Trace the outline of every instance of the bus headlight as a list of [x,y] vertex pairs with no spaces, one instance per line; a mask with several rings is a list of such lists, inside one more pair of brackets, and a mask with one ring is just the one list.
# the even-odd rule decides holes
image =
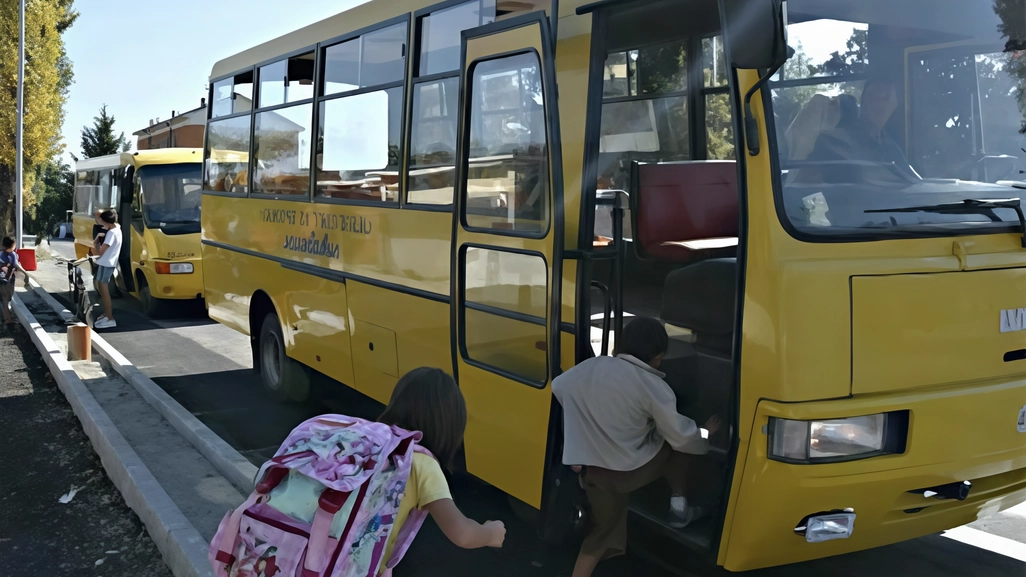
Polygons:
[[159,274],[190,274],[194,272],[194,265],[191,263],[178,263],[156,262],[155,265],[156,272]]
[[771,459],[796,463],[815,463],[854,460],[884,454],[903,452],[907,433],[908,412],[885,413],[848,418],[812,421],[799,421],[775,418],[770,419],[768,430],[769,436],[769,455]]

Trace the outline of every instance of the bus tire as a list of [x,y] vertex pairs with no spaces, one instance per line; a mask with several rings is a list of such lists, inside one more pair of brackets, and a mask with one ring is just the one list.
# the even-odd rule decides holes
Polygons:
[[140,279],[139,298],[144,312],[148,318],[155,319],[159,319],[164,317],[166,313],[166,306],[161,300],[153,297],[149,286],[144,277]]
[[271,398],[278,402],[304,402],[310,397],[311,380],[309,371],[300,363],[287,356],[280,321],[275,314],[271,313],[264,318],[259,335],[258,350],[259,368],[263,385]]

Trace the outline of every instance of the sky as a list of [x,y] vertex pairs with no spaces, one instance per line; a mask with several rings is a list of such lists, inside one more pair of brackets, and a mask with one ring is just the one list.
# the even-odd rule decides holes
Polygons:
[[[75,7],[81,15],[65,36],[66,49],[73,63],[75,80],[70,92],[62,134],[65,146],[64,159],[73,166],[70,153],[81,158],[81,131],[84,126],[90,125],[104,103],[116,120],[115,129],[130,138],[132,133],[148,126],[150,119],[169,119],[172,110],[182,112],[195,109],[206,94],[205,89],[211,68],[216,61],[350,8],[367,0],[76,0]],[[842,50],[852,28],[851,23],[836,23],[830,34],[824,34],[821,27],[812,34],[804,34],[792,27],[815,62],[825,61],[833,50]]]
[[132,133],[148,126],[150,118],[169,119],[172,111],[184,112],[198,107],[214,62],[360,4],[366,0],[75,0],[75,8],[81,15],[64,37],[67,52],[73,63],[75,79],[70,91],[62,133],[65,146],[64,160],[73,166],[69,152],[81,158],[81,130],[92,123],[103,104],[116,119],[115,130],[131,137]]

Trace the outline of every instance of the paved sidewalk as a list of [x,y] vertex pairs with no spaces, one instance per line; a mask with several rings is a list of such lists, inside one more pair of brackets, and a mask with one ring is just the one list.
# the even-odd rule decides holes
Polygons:
[[[107,477],[78,420],[50,375],[40,355],[22,328],[0,326],[0,465],[0,575],[15,577],[23,576],[170,577],[170,573],[142,524]],[[79,489],[66,505],[59,502],[74,488]]]

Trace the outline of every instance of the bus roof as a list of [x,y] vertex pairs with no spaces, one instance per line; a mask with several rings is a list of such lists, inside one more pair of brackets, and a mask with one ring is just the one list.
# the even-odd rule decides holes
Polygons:
[[251,48],[217,62],[213,67],[210,78],[215,79],[232,74],[291,52],[312,46],[317,43],[383,22],[393,17],[427,7],[439,4],[440,0],[372,0],[351,9]]
[[121,153],[83,159],[76,161],[75,167],[76,171],[83,170],[92,170],[123,167],[127,164]]
[[203,153],[202,149],[196,148],[164,148],[160,149],[144,150],[131,153],[125,153],[121,155],[125,161],[124,165],[133,164],[136,168],[148,165],[190,163],[201,163],[203,158]]

